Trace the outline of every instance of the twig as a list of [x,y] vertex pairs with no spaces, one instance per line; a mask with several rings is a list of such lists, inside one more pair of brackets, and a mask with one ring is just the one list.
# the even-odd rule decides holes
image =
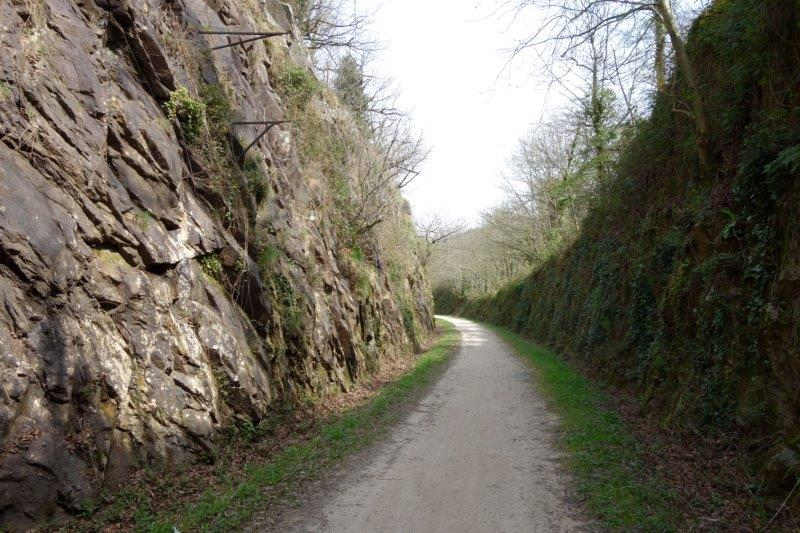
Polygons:
[[762,531],[767,531],[772,523],[783,510],[787,504],[794,492],[800,484],[800,477],[798,477],[797,481],[787,496],[784,500],[779,508],[767,524]]

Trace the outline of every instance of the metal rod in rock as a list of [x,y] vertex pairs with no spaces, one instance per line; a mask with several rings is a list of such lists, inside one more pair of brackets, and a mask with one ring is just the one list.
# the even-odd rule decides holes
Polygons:
[[254,125],[252,124],[266,125],[265,129],[245,148],[240,159],[244,162],[247,152],[254,146],[274,127],[281,124],[287,123],[292,121],[283,121],[275,121],[253,122],[233,122],[232,125]]
[[211,50],[218,50],[248,43],[265,39],[269,37],[280,35],[289,35],[288,31],[280,34],[258,36],[246,39],[241,39],[235,42],[217,46],[211,48]]
[[269,37],[274,36],[284,35],[290,32],[262,32],[240,31],[214,30],[212,31],[198,31],[199,34],[206,35],[249,35]]
[[292,122],[288,120],[282,120],[280,121],[235,121],[230,124],[234,125],[275,125]]

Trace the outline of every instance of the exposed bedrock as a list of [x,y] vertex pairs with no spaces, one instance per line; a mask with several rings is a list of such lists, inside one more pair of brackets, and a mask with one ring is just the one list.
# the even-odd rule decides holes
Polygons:
[[[230,229],[215,210],[213,195],[204,190],[204,177],[208,174],[164,112],[164,103],[176,89],[193,83],[215,84],[222,78],[232,88],[232,104],[243,117],[282,118],[286,107],[274,89],[266,51],[258,55],[239,46],[210,53],[209,44],[224,42],[224,38],[191,33],[191,27],[277,27],[296,33],[275,39],[269,45],[301,64],[308,61],[285,6],[275,2],[208,0],[13,0],[0,3],[0,509],[5,527],[22,528],[39,519],[76,511],[101,489],[117,485],[142,464],[172,464],[194,458],[214,445],[215,436],[237,420],[260,420],[279,402],[346,389],[383,358],[394,357],[412,348],[404,311],[408,308],[423,331],[432,327],[428,288],[418,265],[402,275],[403,300],[378,265],[359,277],[353,274],[352,259],[342,256],[327,209],[322,207],[326,191],[306,180],[288,128],[275,128],[251,151],[269,171],[268,198],[259,204],[251,227],[274,241],[277,250],[266,277],[248,246],[248,239]],[[235,289],[215,279],[206,263],[212,258],[218,273],[238,272]],[[257,128],[236,128],[234,142],[246,146],[258,133]],[[181,54],[190,42],[198,52],[190,57]]]

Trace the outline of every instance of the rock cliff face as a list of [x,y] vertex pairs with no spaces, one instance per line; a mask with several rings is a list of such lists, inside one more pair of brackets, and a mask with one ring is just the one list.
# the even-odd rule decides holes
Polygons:
[[[230,106],[241,120],[274,120],[286,117],[288,103],[274,89],[277,58],[306,69],[308,60],[286,5],[256,0],[15,0],[0,3],[0,365],[0,524],[20,528],[34,520],[73,511],[100,489],[113,486],[141,464],[170,464],[187,460],[212,447],[219,430],[239,420],[258,420],[279,403],[341,391],[385,359],[409,350],[412,338],[432,328],[427,285],[414,257],[399,274],[388,275],[377,251],[358,261],[340,244],[326,187],[308,177],[296,153],[295,128],[276,126],[246,154],[261,180],[259,194],[239,193],[234,203],[209,184],[217,172],[164,109],[179,87],[224,87]],[[195,29],[204,28],[290,32],[284,36],[214,51],[209,48],[229,42],[232,37],[199,35]],[[259,133],[258,125],[230,128],[227,142],[238,155]],[[396,217],[409,217],[398,204]]]

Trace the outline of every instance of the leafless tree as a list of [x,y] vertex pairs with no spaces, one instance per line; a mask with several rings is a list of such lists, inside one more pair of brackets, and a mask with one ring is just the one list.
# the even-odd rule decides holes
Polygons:
[[461,221],[447,221],[443,219],[438,215],[434,215],[416,224],[416,231],[422,242],[423,248],[421,254],[421,262],[424,266],[428,264],[435,247],[445,242],[449,239],[458,234],[463,232],[466,228],[466,224]]
[[667,36],[675,56],[675,61],[689,88],[689,109],[676,107],[675,111],[685,114],[693,120],[697,135],[697,150],[701,166],[707,168],[709,164],[708,120],[695,67],[688,54],[684,37],[670,0],[516,0],[516,9],[539,8],[543,15],[543,22],[535,32],[515,46],[514,52],[519,53],[526,49],[548,46],[553,61],[572,58],[576,51],[592,45],[598,35],[606,31],[612,39],[611,43],[615,50],[635,50],[643,44],[655,50],[655,66],[657,84],[664,84],[665,52],[663,33]]
[[464,294],[474,296],[496,290],[508,281],[529,271],[528,265],[509,249],[495,243],[491,234],[492,230],[486,227],[478,227],[455,234],[433,247],[428,267],[428,271],[432,284],[437,287],[448,286]]
[[384,220],[387,210],[395,203],[394,199],[400,190],[406,187],[418,177],[421,171],[421,167],[428,155],[421,136],[415,134],[406,116],[387,122],[371,134],[372,143],[351,152],[351,164],[357,174],[354,180],[353,203],[349,211],[350,225],[356,235],[360,235],[369,231]]
[[377,47],[374,42],[366,37],[369,17],[362,14],[347,0],[294,0],[298,17],[308,45],[315,53],[316,70],[326,76],[326,80],[338,95],[340,101],[350,110],[359,133],[354,136],[360,140],[346,147],[339,174],[352,178],[345,185],[347,190],[339,200],[345,214],[351,238],[356,240],[371,231],[391,215],[388,211],[398,204],[399,191],[413,182],[419,175],[428,153],[421,136],[413,127],[409,115],[396,106],[397,96],[390,81],[368,74],[367,67]]
[[369,37],[368,30],[371,16],[358,11],[352,0],[294,0],[295,16],[307,46],[313,53],[316,65],[320,71],[334,68],[343,53],[358,56],[376,51],[379,47],[377,42]]
[[[599,122],[595,120],[596,112],[591,109],[591,96],[583,107],[535,126],[527,137],[523,138],[512,157],[504,180],[505,200],[503,204],[486,212],[483,218],[488,238],[528,266],[536,264],[550,256],[557,248],[577,235],[598,186],[606,181],[606,174],[619,149],[621,136],[614,131],[621,127],[615,116],[604,111]],[[602,142],[596,139],[602,135]]]
[[418,235],[427,243],[431,245],[435,245],[445,241],[454,235],[463,232],[467,226],[461,221],[455,221],[449,222],[444,220],[438,215],[434,215],[426,220],[418,223],[416,226]]
[[391,79],[373,75],[368,72],[371,54],[362,54],[359,58],[349,53],[339,58],[332,85],[343,102],[347,105],[358,119],[369,129],[369,133],[375,137],[381,137],[388,131],[408,122],[408,113],[400,108],[398,104],[398,93]]

